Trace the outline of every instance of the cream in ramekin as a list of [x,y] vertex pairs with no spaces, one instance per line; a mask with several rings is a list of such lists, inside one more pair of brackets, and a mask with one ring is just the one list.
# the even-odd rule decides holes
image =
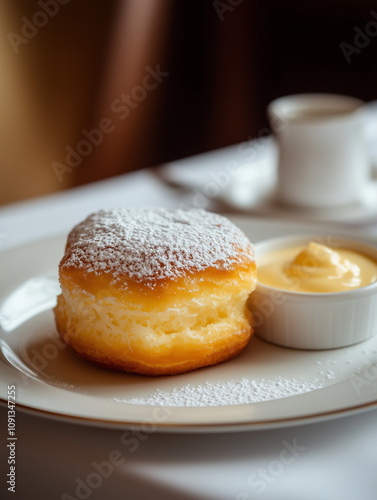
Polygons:
[[[329,349],[349,346],[366,340],[377,333],[377,281],[360,287],[338,292],[301,292],[299,288],[287,290],[261,283],[258,277],[258,284],[250,299],[250,308],[253,314],[253,322],[256,334],[261,338],[275,344],[287,347],[303,349]],[[312,241],[333,249],[348,249],[368,258],[377,265],[377,248],[358,240],[330,236],[312,235],[292,236],[276,238],[261,242],[255,245],[258,266],[271,253],[294,247],[305,247]]]

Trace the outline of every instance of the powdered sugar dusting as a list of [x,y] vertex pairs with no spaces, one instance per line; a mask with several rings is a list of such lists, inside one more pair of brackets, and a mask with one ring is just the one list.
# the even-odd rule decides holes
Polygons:
[[132,398],[128,399],[114,398],[114,402],[142,405],[180,407],[199,407],[222,406],[248,404],[289,397],[321,388],[322,384],[317,380],[310,382],[303,379],[286,379],[279,377],[272,379],[251,379],[243,378],[239,380],[233,380],[222,382],[217,382],[207,381],[203,384],[199,385],[193,385],[189,384],[179,388],[175,388],[168,392],[158,389],[147,397],[143,398]]
[[118,208],[98,211],[72,230],[68,239],[68,252],[62,262],[62,268],[77,267],[87,272],[102,273],[111,273],[116,280],[122,274],[153,287],[157,280],[172,279],[213,267],[226,270],[234,268],[241,261],[254,261],[254,249],[244,233],[227,219],[217,214],[195,209],[169,211],[162,208]]

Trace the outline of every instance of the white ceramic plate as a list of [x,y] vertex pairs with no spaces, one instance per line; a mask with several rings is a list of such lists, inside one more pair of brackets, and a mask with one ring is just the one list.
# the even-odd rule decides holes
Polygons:
[[[7,403],[7,385],[16,385],[18,410],[30,411],[42,416],[67,420],[85,424],[122,428],[140,427],[145,430],[184,432],[238,431],[292,425],[332,418],[377,407],[377,337],[354,347],[329,351],[300,351],[274,346],[254,337],[245,351],[238,357],[226,363],[173,377],[147,377],[107,371],[83,361],[61,342],[55,331],[52,311],[59,288],[57,282],[57,266],[63,252],[65,236],[27,245],[0,254],[0,274],[2,281],[0,300],[0,357],[1,401]],[[327,226],[280,222],[240,217],[233,219],[254,242],[275,236],[315,232],[337,234]]]

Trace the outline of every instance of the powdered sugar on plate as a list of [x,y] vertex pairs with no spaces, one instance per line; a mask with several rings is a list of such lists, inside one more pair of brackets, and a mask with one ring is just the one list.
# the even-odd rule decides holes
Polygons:
[[[206,380],[201,383],[191,383],[167,387],[163,389],[154,386],[150,391],[136,396],[123,394],[112,398],[114,402],[126,404],[169,407],[214,407],[250,404],[254,404],[272,400],[289,398],[301,394],[321,389],[345,380],[349,380],[370,367],[373,372],[373,377],[377,380],[377,336],[362,344],[356,345],[351,348],[320,352],[300,351],[291,352],[284,349],[269,345],[260,341],[255,344],[255,348],[259,351],[258,358],[268,366],[264,371],[266,375],[260,375],[262,367],[258,370],[258,375],[238,376],[223,380]],[[292,356],[285,364],[284,360],[287,353],[297,354],[296,362]],[[296,365],[295,371],[300,373],[300,377],[293,375],[291,370],[292,364]],[[366,378],[364,385],[371,384],[370,379]],[[274,374],[268,375],[273,368]]]
[[116,208],[96,212],[74,228],[69,235],[67,253],[61,264],[62,268],[76,267],[96,274],[111,273],[116,281],[119,276],[124,275],[154,288],[157,280],[173,279],[213,267],[219,269],[233,269],[239,262],[254,262],[254,249],[244,233],[226,218],[216,214],[196,209],[171,211],[161,208]]
[[179,388],[174,388],[169,392],[158,389],[147,397],[143,398],[132,398],[128,399],[118,398],[113,398],[114,402],[142,405],[177,407],[203,407],[237,405],[256,403],[276,399],[285,398],[318,389],[322,387],[321,381],[316,380],[312,382],[308,382],[303,379],[286,379],[279,377],[273,379],[258,379],[252,380],[245,378],[238,380],[232,380],[223,382],[207,381],[203,384],[197,385],[193,385],[189,384]]

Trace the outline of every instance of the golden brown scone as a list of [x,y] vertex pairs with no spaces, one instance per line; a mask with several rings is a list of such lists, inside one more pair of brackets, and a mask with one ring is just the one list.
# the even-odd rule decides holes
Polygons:
[[180,210],[119,208],[95,212],[71,231],[59,269],[59,275],[62,293],[58,298],[55,314],[57,329],[63,340],[83,357],[105,367],[148,375],[175,374],[218,363],[234,357],[246,346],[252,334],[247,299],[256,286],[256,268],[253,246],[242,232],[226,218],[203,210]]

